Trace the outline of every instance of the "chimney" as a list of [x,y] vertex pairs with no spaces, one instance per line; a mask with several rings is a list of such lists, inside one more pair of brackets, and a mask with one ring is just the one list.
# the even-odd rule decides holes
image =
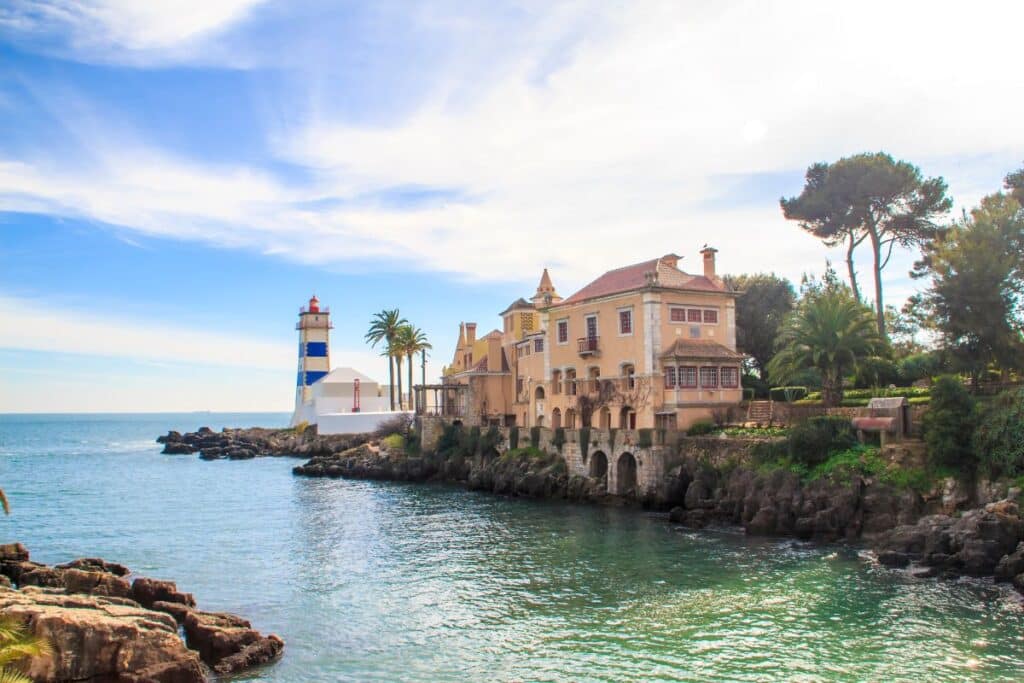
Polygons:
[[709,279],[717,279],[716,272],[716,257],[717,249],[706,246],[699,252],[703,255],[704,276]]
[[477,323],[465,323],[466,335],[466,340],[467,344],[471,346],[475,343],[476,339],[476,333]]

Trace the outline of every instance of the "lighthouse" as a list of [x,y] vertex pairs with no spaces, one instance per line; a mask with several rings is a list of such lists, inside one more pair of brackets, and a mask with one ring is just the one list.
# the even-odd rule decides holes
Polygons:
[[315,422],[315,412],[313,405],[312,385],[330,372],[329,335],[331,327],[329,310],[320,308],[319,301],[315,295],[309,301],[308,306],[300,308],[299,321],[295,326],[299,333],[298,366],[295,407],[291,423],[293,427],[302,422]]

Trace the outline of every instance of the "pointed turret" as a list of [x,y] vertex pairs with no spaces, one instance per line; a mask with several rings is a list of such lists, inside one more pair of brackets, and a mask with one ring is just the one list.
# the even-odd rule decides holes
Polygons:
[[552,282],[547,267],[543,272],[535,294],[532,301],[537,308],[546,307],[561,301],[563,299],[558,294]]

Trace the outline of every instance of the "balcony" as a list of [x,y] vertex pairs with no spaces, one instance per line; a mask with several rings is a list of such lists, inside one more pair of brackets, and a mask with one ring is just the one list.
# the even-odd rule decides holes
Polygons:
[[599,337],[586,337],[578,339],[578,353],[582,356],[588,356],[597,354],[599,351]]

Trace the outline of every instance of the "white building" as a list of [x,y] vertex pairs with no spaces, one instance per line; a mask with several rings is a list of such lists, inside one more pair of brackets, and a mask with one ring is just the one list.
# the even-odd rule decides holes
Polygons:
[[344,434],[372,432],[382,422],[398,414],[389,410],[390,400],[375,380],[353,368],[341,367],[330,370],[329,349],[330,311],[320,308],[318,299],[314,296],[307,307],[300,308],[299,321],[295,328],[299,331],[299,355],[295,409],[291,421],[292,427],[304,422],[317,425],[319,434]]

